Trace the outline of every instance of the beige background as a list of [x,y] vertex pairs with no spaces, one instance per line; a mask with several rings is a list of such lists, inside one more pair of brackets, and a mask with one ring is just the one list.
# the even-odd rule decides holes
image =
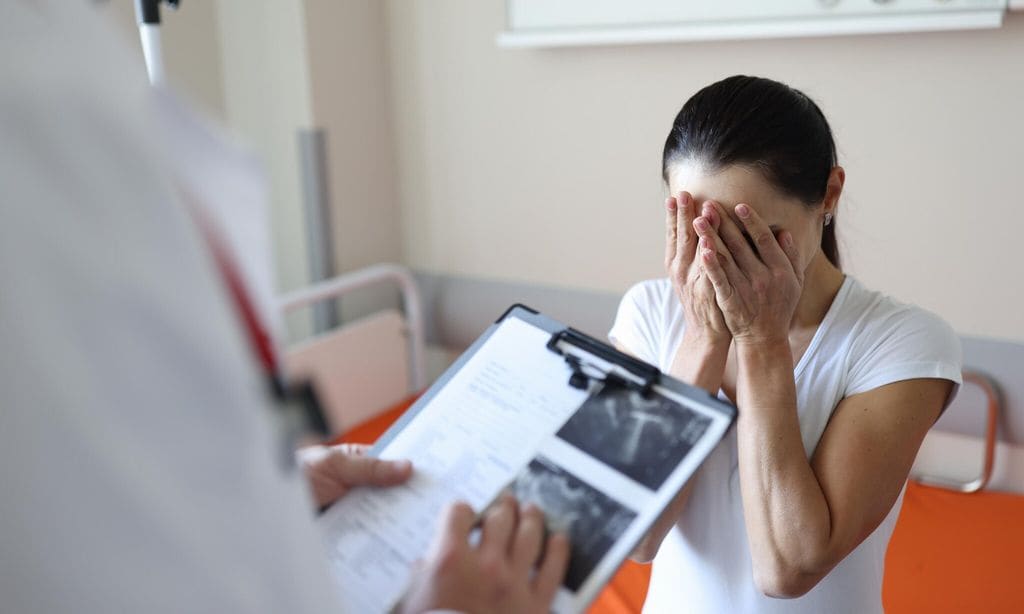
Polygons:
[[[248,0],[184,0],[180,11],[163,10],[161,30],[168,79],[175,88],[211,116],[224,122],[237,138],[260,154],[266,166],[272,203],[271,214],[278,286],[283,290],[304,286],[309,282],[298,149],[297,130],[313,126],[305,11],[302,2],[252,2]],[[134,0],[111,0],[107,9],[122,24],[142,59],[135,22]]]
[[1024,209],[1018,178],[1024,169],[1024,15],[1010,15],[1004,28],[996,31],[545,50],[502,50],[492,42],[503,21],[501,2],[426,2],[390,2],[389,13],[405,254],[408,261],[430,270],[620,291],[637,279],[659,275],[662,250],[660,151],[672,119],[685,99],[704,84],[738,72],[772,77],[802,89],[818,101],[833,124],[849,183],[838,222],[848,270],[866,283],[942,313],[962,333],[1024,339],[1024,278],[1018,265]]
[[[287,166],[286,141],[254,138],[231,100],[245,100],[231,74],[244,62],[229,53],[238,37],[290,58],[267,76],[265,87],[308,111],[308,121],[328,129],[338,270],[352,269],[374,261],[400,259],[415,268],[440,273],[620,292],[635,280],[660,275],[662,186],[659,178],[660,150],[673,116],[689,95],[708,82],[739,72],[781,79],[816,98],[833,124],[848,182],[838,223],[848,270],[867,284],[940,312],[962,333],[1024,341],[1024,278],[1018,269],[1024,202],[1018,189],[1024,143],[1024,14],[1010,14],[1001,30],[789,40],[651,45],[542,50],[504,50],[493,43],[505,20],[501,0],[409,0],[285,3],[295,7],[287,29],[270,19],[262,31],[225,28],[224,0],[218,0],[216,12],[193,0],[167,22],[190,35],[167,40],[171,77],[267,155],[271,167]],[[301,268],[302,238],[290,225],[276,237],[284,268]],[[295,188],[277,176],[276,201],[286,204]],[[250,100],[250,117],[281,112]],[[294,272],[280,277],[284,286],[302,281]],[[304,35],[308,68],[302,68],[299,47]]]

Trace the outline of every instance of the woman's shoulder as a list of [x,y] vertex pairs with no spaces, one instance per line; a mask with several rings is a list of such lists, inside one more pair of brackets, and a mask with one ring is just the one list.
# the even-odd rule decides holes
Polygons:
[[924,334],[944,338],[957,338],[955,331],[943,318],[931,311],[920,306],[900,300],[884,292],[867,288],[854,278],[848,277],[849,290],[843,306],[846,319],[854,321],[858,338],[885,338],[915,334]]
[[860,389],[873,384],[878,386],[878,378],[908,379],[912,377],[938,377],[959,382],[962,357],[959,337],[948,323],[938,315],[922,307],[899,300],[883,292],[867,289],[855,280],[850,279],[850,289],[843,306],[845,324],[841,326],[849,337],[848,350],[852,380],[865,379],[854,388]]
[[670,279],[666,277],[640,281],[631,286],[625,293],[622,300],[624,302],[628,301],[636,306],[654,309],[663,309],[667,304],[671,304],[674,297],[674,291]]
[[666,331],[673,328],[672,323],[681,316],[681,307],[670,280],[667,278],[644,280],[635,284],[626,291],[620,303],[609,337],[614,344],[653,364],[657,364],[665,338]]
[[642,319],[658,329],[660,334],[667,330],[676,328],[682,324],[683,313],[682,306],[675,289],[670,279],[666,277],[641,281],[633,285],[624,295],[619,305],[619,317],[625,316],[635,319]]

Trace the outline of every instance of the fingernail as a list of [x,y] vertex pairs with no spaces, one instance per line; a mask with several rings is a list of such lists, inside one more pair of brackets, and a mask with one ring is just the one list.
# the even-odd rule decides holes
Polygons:
[[676,199],[671,197],[670,197],[665,200],[666,208],[670,211],[672,211],[676,209]]
[[744,204],[740,204],[736,206],[735,210],[738,215],[743,218],[749,217],[750,213],[749,207]]
[[793,238],[791,234],[786,231],[783,235],[783,244],[787,247],[791,247],[793,244]]
[[708,230],[708,224],[704,217],[698,217],[694,222],[695,227],[699,230],[704,231]]
[[392,462],[392,469],[394,473],[399,475],[404,474],[411,470],[412,465],[410,461],[406,460],[400,460]]

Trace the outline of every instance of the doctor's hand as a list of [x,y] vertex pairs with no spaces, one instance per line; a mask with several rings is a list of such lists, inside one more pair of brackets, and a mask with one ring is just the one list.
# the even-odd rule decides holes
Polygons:
[[479,545],[470,545],[469,538],[476,522],[476,515],[467,504],[457,503],[448,509],[432,549],[401,605],[403,614],[416,614],[433,610],[452,610],[469,614],[491,613],[512,614],[547,614],[566,572],[569,556],[569,545],[565,535],[555,534],[545,540],[544,520],[540,510],[532,506],[520,511],[515,499],[508,497],[496,504],[484,515]]
[[751,206],[739,203],[734,209],[735,221],[719,207],[715,208],[717,228],[704,216],[695,220],[694,226],[700,237],[699,258],[712,284],[718,304],[736,343],[787,343],[790,324],[802,291],[803,275],[799,254],[790,233],[784,230],[776,235]]
[[718,217],[710,201],[701,208],[688,192],[682,191],[677,196],[666,199],[666,244],[665,265],[677,296],[683,307],[686,326],[685,333],[690,339],[702,345],[727,348],[731,339],[731,334],[723,315],[715,299],[715,291],[701,260],[697,257],[698,239],[693,223],[699,217],[710,220],[717,227]]
[[354,487],[363,486],[385,487],[397,485],[408,480],[412,473],[412,467],[410,461],[387,461],[365,455],[368,446],[353,444],[343,444],[334,446],[311,446],[297,450],[298,461],[309,481],[316,505],[320,508],[328,506],[346,494]]

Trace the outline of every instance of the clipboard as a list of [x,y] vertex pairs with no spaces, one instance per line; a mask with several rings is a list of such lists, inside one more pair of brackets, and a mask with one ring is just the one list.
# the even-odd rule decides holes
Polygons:
[[376,456],[405,428],[447,383],[477,352],[488,340],[499,325],[508,318],[518,318],[551,334],[548,348],[555,352],[560,341],[575,346],[581,351],[572,355],[589,354],[619,367],[642,381],[643,390],[648,391],[656,384],[660,384],[681,396],[709,406],[727,417],[731,424],[736,418],[736,407],[711,395],[705,390],[691,386],[661,373],[658,368],[618,350],[612,346],[551,318],[525,305],[517,303],[513,305],[492,324],[420,397],[373,445],[367,453]]
[[369,454],[389,458],[412,458],[417,474],[410,483],[387,492],[362,490],[352,493],[323,514],[329,557],[339,587],[349,599],[360,594],[365,600],[352,602],[352,612],[390,612],[410,579],[397,570],[423,556],[432,538],[440,508],[455,499],[467,500],[479,513],[504,491],[544,509],[549,529],[568,533],[572,550],[568,572],[551,610],[560,613],[581,612],[592,601],[736,420],[735,406],[666,375],[653,366],[523,305],[513,305],[472,344],[397,422],[372,447]]

